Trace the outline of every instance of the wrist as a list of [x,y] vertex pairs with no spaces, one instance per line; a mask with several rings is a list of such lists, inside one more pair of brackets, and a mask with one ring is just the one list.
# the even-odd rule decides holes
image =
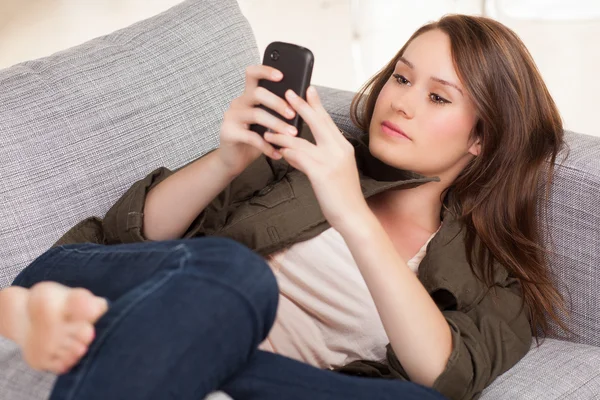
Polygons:
[[215,154],[215,158],[218,162],[217,171],[224,171],[227,176],[231,179],[233,179],[239,175],[247,168],[247,165],[242,165],[232,166],[226,162],[222,156],[222,149],[219,147],[214,150]]
[[364,234],[368,236],[374,225],[379,223],[378,219],[373,213],[367,205],[363,210],[352,213],[352,216],[345,218],[334,228],[343,236],[349,234],[355,235],[358,234]]

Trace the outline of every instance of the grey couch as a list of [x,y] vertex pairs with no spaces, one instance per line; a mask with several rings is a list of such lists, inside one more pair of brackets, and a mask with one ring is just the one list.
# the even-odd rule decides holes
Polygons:
[[[260,58],[251,29],[234,0],[189,0],[159,15],[108,35],[42,59],[21,63],[0,72],[0,287],[8,286],[17,273],[45,250],[72,225],[88,216],[102,216],[130,185],[159,165],[175,168],[199,157],[218,145],[218,133],[223,113],[231,100],[243,91],[245,65],[260,63]],[[555,244],[552,268],[561,289],[571,303],[572,318],[568,321],[576,335],[567,340],[549,339],[539,348],[534,347],[524,359],[494,382],[483,394],[482,399],[600,399],[600,383],[600,138],[567,132],[571,153],[558,170],[552,193],[550,222]],[[0,338],[0,400],[45,399],[55,378],[52,374],[32,371],[22,362],[17,347]],[[353,93],[318,86],[326,107],[341,128],[359,134],[347,115]]]

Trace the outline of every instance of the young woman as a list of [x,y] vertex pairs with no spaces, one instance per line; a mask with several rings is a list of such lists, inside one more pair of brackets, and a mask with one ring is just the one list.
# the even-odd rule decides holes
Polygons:
[[[513,366],[530,348],[532,335],[547,328],[545,312],[555,319],[563,300],[551,283],[543,244],[542,215],[535,206],[551,183],[554,161],[564,141],[560,116],[527,50],[514,32],[494,20],[453,14],[419,29],[381,71],[368,81],[352,102],[351,118],[366,133],[357,139],[340,131],[322,106],[314,88],[307,92],[307,102],[288,92],[285,101],[257,85],[259,79],[282,79],[276,71],[261,65],[247,67],[245,93],[233,100],[224,117],[219,148],[175,172],[160,168],[132,186],[101,221],[94,218],[82,221],[22,272],[11,287],[1,293],[2,333],[18,342],[31,366],[62,373],[51,398],[199,398],[218,388],[238,399],[351,398],[437,398],[439,392],[452,399],[474,399],[498,376]],[[262,104],[288,117],[298,113],[309,128],[299,133],[255,105]],[[247,129],[254,122],[278,132],[261,137]]]

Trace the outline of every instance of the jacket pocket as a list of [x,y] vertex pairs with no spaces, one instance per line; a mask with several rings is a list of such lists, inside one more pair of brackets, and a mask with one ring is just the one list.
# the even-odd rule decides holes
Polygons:
[[272,208],[282,203],[290,200],[294,198],[294,192],[291,184],[285,175],[281,180],[272,183],[259,190],[253,197],[249,199],[249,204],[261,206],[267,208]]

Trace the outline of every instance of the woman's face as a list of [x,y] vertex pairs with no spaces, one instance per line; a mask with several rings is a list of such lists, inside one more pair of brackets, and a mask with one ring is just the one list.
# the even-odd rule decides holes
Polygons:
[[[476,110],[462,84],[459,80],[452,61],[449,37],[440,30],[433,30],[420,35],[410,43],[378,96],[369,129],[369,147],[372,154],[385,163],[400,169],[410,170],[428,176],[438,176],[444,181],[453,180],[479,151],[480,147],[477,140],[470,135],[477,121]],[[398,135],[390,135],[383,125],[392,124],[405,133],[408,138]]]

